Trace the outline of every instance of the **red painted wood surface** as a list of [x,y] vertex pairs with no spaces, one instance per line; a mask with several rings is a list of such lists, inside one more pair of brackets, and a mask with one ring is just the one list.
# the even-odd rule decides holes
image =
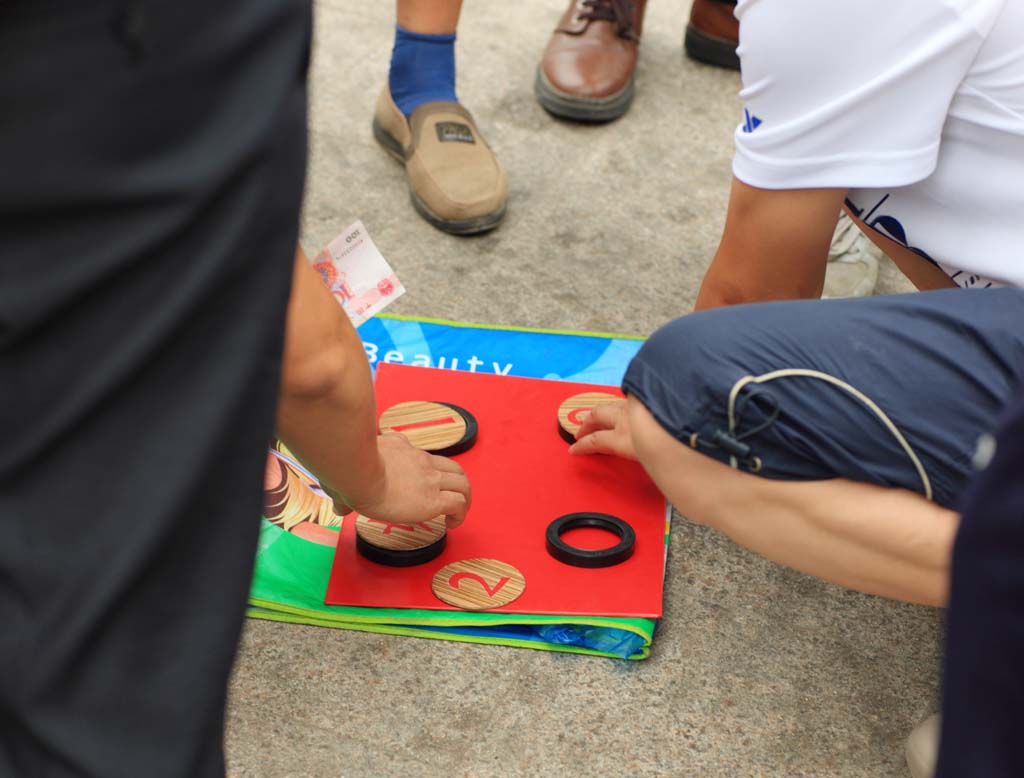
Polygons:
[[[326,604],[375,607],[456,610],[438,600],[431,591],[431,578],[441,567],[463,558],[486,557],[508,562],[524,573],[527,589],[518,599],[496,611],[525,614],[590,615],[657,618],[661,616],[665,542],[665,501],[639,464],[605,456],[571,456],[558,432],[557,413],[560,402],[570,395],[586,391],[615,391],[603,386],[389,364],[381,364],[375,377],[378,409],[411,399],[451,402],[470,410],[480,424],[476,446],[455,458],[467,472],[473,488],[473,505],[463,526],[449,531],[446,551],[432,562],[412,568],[387,568],[364,559],[355,550],[354,516],[345,518],[325,599]],[[559,515],[582,510],[613,514],[632,524],[637,536],[635,554],[623,564],[607,568],[591,569],[572,567],[550,557],[545,546],[545,529]],[[581,547],[600,548],[613,543],[601,530],[577,530],[565,539]]]

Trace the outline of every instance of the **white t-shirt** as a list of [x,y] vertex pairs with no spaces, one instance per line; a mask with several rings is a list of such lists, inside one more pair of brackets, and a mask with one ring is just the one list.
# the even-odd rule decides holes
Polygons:
[[739,0],[738,9],[745,118],[735,133],[734,175],[746,184],[765,189],[849,188],[848,203],[870,226],[938,264],[959,286],[1024,285],[1024,0]]

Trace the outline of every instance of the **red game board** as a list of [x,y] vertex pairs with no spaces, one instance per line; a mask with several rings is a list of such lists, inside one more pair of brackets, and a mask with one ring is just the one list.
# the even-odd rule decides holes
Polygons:
[[[481,557],[497,559],[519,568],[526,580],[526,590],[517,600],[494,610],[508,613],[657,618],[661,617],[666,535],[666,503],[639,464],[607,456],[571,456],[557,429],[557,408],[566,397],[586,391],[616,391],[606,386],[503,376],[382,363],[375,374],[378,411],[402,401],[419,400],[450,402],[469,410],[479,422],[479,435],[472,449],[455,457],[467,472],[473,488],[473,505],[463,526],[449,531],[446,550],[434,561],[411,568],[386,567],[364,559],[355,549],[354,515],[344,520],[325,599],[327,605],[456,610],[435,598],[430,585],[434,573],[453,561]],[[607,512],[628,522],[636,532],[635,552],[630,559],[613,567],[590,569],[569,566],[550,557],[545,546],[545,530],[550,522],[563,514],[583,511]],[[618,538],[600,530],[579,529],[562,536],[573,545],[592,548],[614,545]]]

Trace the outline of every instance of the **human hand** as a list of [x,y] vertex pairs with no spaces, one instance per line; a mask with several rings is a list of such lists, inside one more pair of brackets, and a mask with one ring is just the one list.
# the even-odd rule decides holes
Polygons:
[[569,452],[574,455],[597,454],[611,454],[634,461],[638,459],[631,437],[625,399],[598,405],[587,415],[576,434],[576,442],[569,448]]
[[404,524],[415,524],[444,514],[448,528],[457,527],[463,522],[472,500],[470,483],[461,466],[450,459],[430,454],[412,446],[404,436],[392,432],[377,436],[378,451],[383,467],[383,476],[374,494],[367,498],[338,495],[334,497],[337,507],[350,507],[366,517]]

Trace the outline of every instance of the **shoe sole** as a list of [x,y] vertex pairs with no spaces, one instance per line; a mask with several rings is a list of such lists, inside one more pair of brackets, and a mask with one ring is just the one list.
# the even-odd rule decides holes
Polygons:
[[736,51],[737,43],[731,40],[707,34],[688,23],[684,39],[684,51],[688,57],[701,62],[729,69],[740,70],[740,61]]
[[[506,204],[502,205],[500,209],[490,214],[463,220],[453,220],[445,219],[434,213],[409,185],[410,199],[416,211],[430,224],[443,231],[457,235],[471,235],[490,231],[498,226],[506,214]],[[404,167],[407,161],[401,144],[382,127],[375,117],[372,123],[373,136],[384,150]]]
[[538,67],[534,88],[536,97],[540,105],[549,113],[559,118],[588,123],[604,123],[617,119],[626,113],[630,107],[635,93],[635,85],[632,75],[628,84],[618,93],[607,98],[582,98],[562,92],[554,88],[543,74],[542,68]]

